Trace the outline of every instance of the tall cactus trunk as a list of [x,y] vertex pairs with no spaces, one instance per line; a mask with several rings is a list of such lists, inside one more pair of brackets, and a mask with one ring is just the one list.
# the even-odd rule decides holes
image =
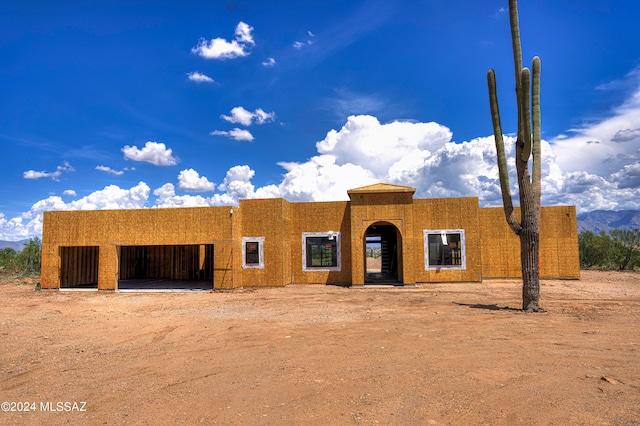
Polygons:
[[[510,21],[516,80],[516,92],[518,112],[518,129],[515,150],[515,162],[519,189],[520,209],[520,220],[515,215],[511,196],[503,137],[501,126],[494,71],[490,69],[487,74],[491,112],[496,146],[500,181],[505,215],[508,225],[519,236],[520,240],[523,287],[523,309],[530,312],[541,310],[539,306],[540,287],[539,278],[539,246],[541,179],[540,114],[540,59],[534,56],[531,74],[528,68],[522,68],[522,58],[517,4],[517,0],[509,0]],[[529,161],[532,157],[532,174],[529,173]],[[529,91],[531,85],[531,97]]]

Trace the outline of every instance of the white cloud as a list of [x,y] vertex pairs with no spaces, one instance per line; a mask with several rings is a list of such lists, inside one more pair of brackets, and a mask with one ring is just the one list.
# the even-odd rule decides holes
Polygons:
[[235,200],[248,198],[252,198],[254,191],[254,186],[251,182],[251,180],[256,173],[247,165],[242,165],[238,166],[234,166],[228,170],[222,183],[220,184],[219,189],[224,191]]
[[352,188],[374,183],[378,180],[372,172],[358,165],[348,163],[340,165],[336,163],[336,158],[331,155],[319,155],[312,158],[308,161],[303,163],[287,162],[277,163],[287,171],[278,189],[281,196],[291,201],[319,201],[348,200],[347,190]]
[[202,57],[208,59],[231,59],[246,56],[250,54],[250,49],[255,43],[252,35],[253,27],[241,21],[237,26],[235,32],[235,38],[231,41],[221,38],[216,38],[211,40],[201,39],[196,47],[192,48],[192,53],[197,54]]
[[611,175],[611,181],[617,184],[618,189],[640,188],[640,162],[635,163],[626,165],[621,169],[617,172]]
[[224,131],[216,130],[211,132],[210,135],[221,136],[225,136],[232,139],[240,141],[252,141],[254,138],[252,134],[248,131],[243,129],[235,128],[230,131]]
[[63,195],[72,197],[76,197],[77,195],[76,191],[69,189],[64,191],[63,190]]
[[[381,181],[416,187],[416,197],[441,197],[478,196],[481,206],[502,205],[493,136],[480,137],[466,142],[454,143],[451,130],[441,124],[397,121],[383,124],[374,116],[349,116],[344,125],[328,132],[324,138],[316,143],[317,154],[305,161],[277,163],[286,171],[279,183],[256,188],[254,184],[255,172],[248,164],[230,168],[213,196],[178,195],[173,184],[167,183],[154,190],[155,206],[232,205],[244,198],[283,197],[291,201],[346,200],[348,189]],[[600,209],[640,209],[640,84],[627,100],[605,117],[564,135],[542,142],[543,168],[543,205],[576,205],[579,212]],[[30,210],[13,219],[0,214],[0,239],[18,239],[41,234],[43,210],[115,208],[144,208],[149,196],[149,188],[143,181],[128,190],[112,185],[78,200],[66,203],[59,197],[51,196],[34,204]],[[164,145],[149,141],[143,149],[125,147],[132,160],[162,163],[158,158],[173,158]],[[213,184],[191,169],[186,169],[179,179],[180,189],[210,188]],[[514,203],[518,203],[514,161],[514,137],[504,137]],[[231,131],[216,131],[211,133],[250,141],[253,137],[247,130],[235,129]],[[73,170],[66,162],[54,172],[30,172],[33,177],[58,178],[62,172]],[[251,112],[242,108],[251,123],[267,118],[258,111]],[[239,119],[243,114],[231,112],[230,118]]]
[[269,57],[264,61],[263,60],[262,65],[265,67],[269,68],[274,66],[278,63],[276,61],[273,57]]
[[72,172],[76,170],[66,161],[60,166],[58,166],[54,172],[39,171],[29,170],[24,172],[23,175],[24,178],[33,180],[43,178],[50,178],[55,181],[59,181],[62,173],[67,172]]
[[204,176],[200,176],[198,172],[193,169],[187,169],[181,171],[178,176],[178,184],[179,188],[188,191],[198,192],[202,192],[213,191],[215,188],[215,184],[211,182]]
[[254,43],[255,45],[252,34],[253,29],[254,28],[243,22],[239,22],[236,28],[235,32],[236,40],[241,43],[253,45]]
[[214,82],[213,78],[199,72],[191,72],[187,74],[189,80],[199,83],[212,83]]
[[[449,129],[437,123],[396,122],[382,124],[373,116],[350,116],[342,129],[329,131],[324,139],[315,144],[320,154],[305,162],[284,162],[278,163],[287,171],[278,191],[286,198],[295,201],[346,199],[346,189],[381,181],[416,187],[416,197],[445,197],[478,196],[481,206],[498,206],[502,203],[493,136],[481,137],[468,142],[454,143]],[[586,209],[640,208],[640,160],[627,159],[628,163],[616,173],[604,176],[585,172],[567,172],[562,169],[560,160],[549,143],[543,140],[542,200],[545,205],[570,204],[577,205],[580,212]],[[514,137],[504,137],[514,203],[519,204],[514,159]]]
[[[143,208],[149,199],[150,187],[144,182],[139,182],[137,185],[128,189],[123,189],[115,185],[108,185],[103,189],[92,193],[78,200],[75,200],[67,204],[65,209],[70,210],[91,210],[114,209],[120,209]],[[34,206],[38,206],[37,202]]]
[[156,142],[148,141],[142,149],[138,149],[137,146],[126,146],[121,150],[124,154],[124,158],[128,160],[147,162],[157,166],[169,166],[177,164],[179,160],[172,155],[172,149],[167,148],[165,144]]
[[275,120],[275,114],[274,112],[268,113],[264,111],[260,108],[259,108],[254,111],[254,118],[256,123],[260,125],[270,122]]
[[614,108],[607,116],[589,123],[564,135],[552,139],[553,150],[557,154],[560,167],[563,171],[568,172],[586,170],[604,177],[617,172],[632,160],[640,161],[640,74],[637,70],[627,75],[624,86],[632,88],[626,101]]
[[209,206],[234,205],[238,205],[239,199],[264,198],[272,198],[281,196],[278,187],[274,185],[269,185],[256,189],[251,181],[255,173],[248,165],[239,165],[231,168],[227,171],[225,177],[222,182],[218,187],[219,190],[225,192],[213,194],[211,197],[203,197],[199,195],[176,195],[174,184],[168,183],[154,190],[153,194],[156,196],[156,207],[163,207]]
[[240,106],[234,107],[231,111],[231,115],[229,116],[222,114],[220,117],[225,120],[232,123],[238,123],[247,126],[251,125],[253,118],[253,113]]
[[361,166],[372,171],[376,176],[384,176],[392,165],[408,156],[423,156],[451,140],[451,131],[447,128],[436,123],[422,123],[394,122],[384,125],[380,124],[376,117],[362,115],[360,116],[350,116],[344,126],[338,131],[332,130],[327,133],[325,139],[315,144],[320,154],[330,154],[336,156],[338,164],[351,163]]
[[101,171],[118,176],[124,174],[124,171],[120,170],[115,170],[107,166],[99,165],[100,166],[96,166],[95,169]]
[[305,44],[299,41],[295,41],[292,46],[296,49],[300,49],[305,46]]
[[154,190],[153,193],[156,197],[156,206],[161,208],[176,207],[190,207],[207,206],[211,205],[210,199],[197,195],[186,195],[180,196],[176,195],[174,185],[170,183],[167,183],[162,186]]
[[275,113],[273,112],[268,113],[260,108],[258,108],[253,112],[246,110],[243,106],[233,107],[229,116],[222,114],[220,117],[226,121],[233,123],[237,123],[246,126],[250,126],[254,122],[260,125],[275,120]]
[[146,183],[141,182],[129,189],[122,189],[115,185],[110,185],[101,190],[96,191],[82,198],[66,203],[58,196],[50,196],[33,204],[29,211],[22,213],[19,217],[8,219],[0,212],[0,239],[15,240],[42,235],[43,211],[70,210],[128,209],[137,208],[143,208],[148,201],[150,189]]

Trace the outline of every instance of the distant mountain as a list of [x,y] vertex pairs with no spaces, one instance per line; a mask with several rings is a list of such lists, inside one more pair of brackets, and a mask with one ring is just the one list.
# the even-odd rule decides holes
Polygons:
[[608,211],[602,210],[595,210],[595,211],[584,213],[577,215],[578,229],[579,232],[588,231],[598,234],[602,231],[608,232],[614,229],[631,229],[640,228],[640,211],[636,210]]
[[8,248],[12,248],[13,249],[17,252],[21,251],[24,247],[24,244],[28,242],[28,238],[23,240],[15,241],[4,241],[0,240],[0,249]]

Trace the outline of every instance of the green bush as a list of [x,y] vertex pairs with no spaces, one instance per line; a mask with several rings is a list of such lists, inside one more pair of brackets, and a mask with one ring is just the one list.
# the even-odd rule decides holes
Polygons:
[[617,229],[612,231],[608,234],[603,231],[597,236],[588,230],[579,234],[578,238],[581,268],[586,269],[592,268],[605,269],[630,270],[640,267],[640,229],[628,230]]
[[38,237],[34,237],[24,244],[23,248],[19,253],[11,248],[5,248],[0,250],[0,270],[3,274],[16,275],[36,275],[40,273],[41,267],[41,262],[42,246],[41,241]]

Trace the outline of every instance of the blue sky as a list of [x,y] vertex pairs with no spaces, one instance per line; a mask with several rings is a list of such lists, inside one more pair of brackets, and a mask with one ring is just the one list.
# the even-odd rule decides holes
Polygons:
[[[166,207],[235,204],[242,198],[283,197],[291,201],[344,200],[347,189],[380,181],[417,187],[416,197],[479,196],[481,206],[501,205],[486,84],[486,70],[495,67],[504,132],[516,131],[512,57],[506,0],[394,1],[390,0],[332,1],[152,1],[65,2],[28,0],[18,2],[0,1],[0,143],[3,149],[0,171],[0,240],[14,240],[40,235],[44,210]],[[640,4],[634,0],[521,0],[519,7],[525,65],[537,54],[542,59],[543,204],[575,204],[579,210],[640,208],[640,34]]]

